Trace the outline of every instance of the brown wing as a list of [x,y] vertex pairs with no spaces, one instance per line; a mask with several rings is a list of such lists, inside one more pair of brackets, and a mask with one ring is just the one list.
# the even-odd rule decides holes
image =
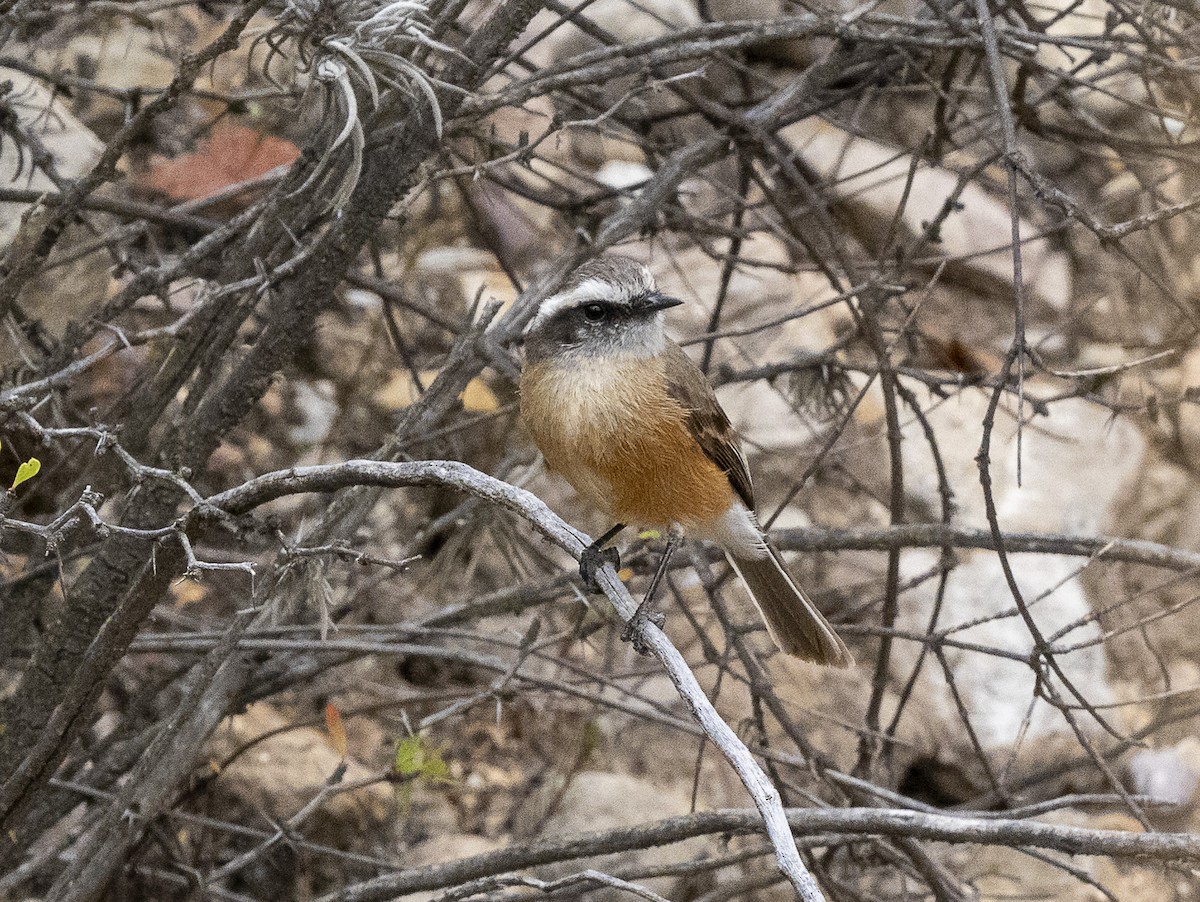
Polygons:
[[741,448],[740,439],[717,400],[710,384],[703,373],[678,345],[671,342],[664,353],[666,369],[668,393],[688,411],[688,428],[707,456],[727,475],[734,490],[751,511],[755,509],[750,472]]

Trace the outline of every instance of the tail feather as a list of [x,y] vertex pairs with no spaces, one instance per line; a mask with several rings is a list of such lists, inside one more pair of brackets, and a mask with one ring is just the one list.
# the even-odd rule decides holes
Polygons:
[[755,557],[726,555],[748,589],[776,645],[784,652],[804,660],[840,668],[850,668],[854,662],[851,653],[826,619],[788,573],[778,551],[768,543],[768,555]]

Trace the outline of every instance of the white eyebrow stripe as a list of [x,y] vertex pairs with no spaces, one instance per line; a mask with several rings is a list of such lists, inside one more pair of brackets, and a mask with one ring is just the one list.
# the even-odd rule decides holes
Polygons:
[[620,298],[620,289],[610,282],[596,278],[589,278],[571,290],[554,295],[544,300],[540,306],[538,312],[525,331],[529,332],[562,310],[567,309],[593,301],[614,302]]

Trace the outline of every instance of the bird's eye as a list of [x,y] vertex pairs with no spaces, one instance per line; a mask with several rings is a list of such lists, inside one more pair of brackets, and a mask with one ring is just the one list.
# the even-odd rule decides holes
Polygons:
[[596,324],[608,318],[608,309],[600,304],[589,304],[582,308],[585,319]]

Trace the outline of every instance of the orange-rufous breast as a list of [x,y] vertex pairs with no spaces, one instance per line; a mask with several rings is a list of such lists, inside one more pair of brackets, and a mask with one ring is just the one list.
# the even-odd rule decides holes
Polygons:
[[589,503],[621,522],[646,526],[706,524],[724,515],[735,499],[727,476],[707,456],[688,430],[686,410],[667,393],[662,359],[608,356],[601,359],[576,358],[527,364],[521,379],[521,417],[551,468],[561,473]]

